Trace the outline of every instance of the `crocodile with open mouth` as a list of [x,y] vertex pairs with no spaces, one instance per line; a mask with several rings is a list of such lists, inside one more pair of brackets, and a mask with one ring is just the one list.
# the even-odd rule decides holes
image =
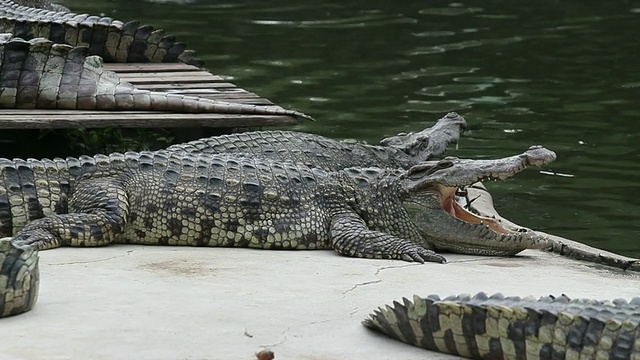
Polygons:
[[[462,132],[467,126],[465,119],[456,113],[452,112],[442,117],[431,127],[418,132],[402,133],[381,140],[379,145],[371,145],[360,143],[342,142],[314,134],[291,131],[259,131],[225,135],[197,140],[168,147],[168,151],[195,154],[234,154],[247,157],[266,159],[270,161],[289,161],[330,171],[340,170],[349,167],[358,167],[371,166],[394,169],[399,168],[408,169],[429,160],[442,156],[449,144],[457,142]],[[473,255],[498,255],[505,256],[514,255],[528,248],[539,248],[538,236],[530,236],[532,231],[521,227],[510,229],[503,226],[499,220],[473,212],[464,187],[451,187],[440,189],[443,195],[442,206],[446,210],[446,214],[439,211],[416,211],[411,213],[412,221],[427,233],[437,232],[431,244],[440,250]],[[478,225],[490,230],[487,237],[519,233],[518,241],[512,244],[507,241],[493,241],[479,242],[465,230],[469,226],[469,232],[478,232]],[[448,229],[459,229],[455,233]]]
[[[452,199],[456,188],[487,178],[506,178],[531,165],[539,166],[555,160],[555,153],[536,145],[522,154],[495,160],[466,160],[449,157],[441,160],[427,161],[406,170],[366,167],[329,171],[289,162],[275,162],[226,154],[214,155],[162,151],[88,156],[77,158],[42,160],[0,159],[0,171],[3,183],[0,187],[0,233],[15,235],[0,241],[0,316],[15,315],[29,310],[36,302],[38,283],[38,251],[63,246],[98,246],[113,243],[248,247],[268,249],[333,249],[346,256],[421,261],[445,262],[445,258],[434,252],[454,234],[465,234],[465,246],[482,248],[491,243],[499,253],[513,254],[524,248],[547,246],[546,241],[530,233],[498,233],[481,224],[471,224],[447,214],[449,204],[459,210]],[[425,213],[449,217],[454,226],[427,228],[416,223],[412,219],[423,219]]]

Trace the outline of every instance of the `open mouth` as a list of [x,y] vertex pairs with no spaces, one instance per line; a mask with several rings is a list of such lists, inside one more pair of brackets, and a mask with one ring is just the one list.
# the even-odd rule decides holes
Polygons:
[[473,224],[482,225],[497,233],[506,234],[512,234],[514,232],[503,227],[497,219],[480,215],[473,212],[470,205],[476,198],[469,200],[466,187],[446,187],[442,186],[439,190],[443,210],[458,219]]

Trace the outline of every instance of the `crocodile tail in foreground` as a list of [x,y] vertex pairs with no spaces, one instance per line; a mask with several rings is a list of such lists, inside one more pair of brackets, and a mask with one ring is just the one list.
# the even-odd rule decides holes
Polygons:
[[424,298],[414,295],[413,302],[405,298],[402,304],[395,301],[393,307],[380,308],[363,321],[364,325],[403,342],[431,350],[476,359],[640,359],[640,298],[636,297],[629,302],[619,299],[612,302],[582,299],[570,300],[567,296],[534,298],[505,297],[499,294],[489,297],[482,292],[472,297],[468,295],[451,296],[441,300],[436,294]]
[[28,39],[41,37],[46,38],[56,43],[62,43],[74,46],[85,46],[89,48],[89,54],[103,57],[106,62],[181,62],[199,67],[203,66],[204,62],[196,57],[194,50],[187,50],[184,43],[176,41],[175,36],[165,34],[163,29],[155,29],[149,25],[140,25],[139,21],[130,21],[126,23],[107,17],[48,10],[20,5],[10,0],[0,0],[0,32],[11,32],[17,37]]
[[268,106],[241,104],[212,100],[199,97],[148,91],[135,88],[132,84],[121,80],[114,72],[105,70],[101,58],[97,56],[88,56],[88,48],[57,44],[49,40],[38,38],[27,41],[20,38],[13,38],[11,34],[0,34],[0,108],[82,109],[87,110],[141,110],[207,113],[251,114],[262,115],[286,115],[313,120],[308,115],[278,106]]
[[0,292],[0,318],[18,314],[28,311],[34,306],[37,300],[39,285],[39,273],[38,262],[39,258],[36,249],[32,247],[22,249],[14,246],[8,241],[0,241],[0,262],[3,266],[10,265],[14,271],[8,272],[3,272],[0,276],[0,289],[7,287],[14,289],[14,291]]

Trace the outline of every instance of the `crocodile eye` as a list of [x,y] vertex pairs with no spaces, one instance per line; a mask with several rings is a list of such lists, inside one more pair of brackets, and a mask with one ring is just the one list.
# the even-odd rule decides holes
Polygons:
[[440,170],[454,166],[454,161],[442,160],[435,164],[431,163],[425,163],[413,166],[407,172],[406,177],[412,180],[417,180],[434,173]]
[[454,164],[454,162],[450,159],[446,158],[442,160],[438,162],[438,163],[436,166],[437,169],[435,169],[436,171],[442,169],[448,168],[453,166]]
[[420,164],[412,166],[408,171],[407,169],[407,173],[406,177],[413,180],[419,179],[422,177],[430,174],[431,170],[431,169],[436,166],[432,164],[426,164],[422,163],[424,164]]

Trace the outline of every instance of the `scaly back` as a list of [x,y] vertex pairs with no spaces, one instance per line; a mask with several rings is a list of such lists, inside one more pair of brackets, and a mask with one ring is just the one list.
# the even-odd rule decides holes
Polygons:
[[164,30],[156,29],[148,25],[140,25],[140,21],[131,21],[126,23],[112,18],[67,12],[60,12],[20,5],[10,0],[0,0],[0,32],[8,32],[27,40],[40,37],[48,39],[56,43],[78,46],[85,46],[89,48],[89,54],[101,56],[106,62],[180,62],[201,67],[205,64],[197,58],[194,51],[187,50],[184,43],[176,41],[175,36],[165,34]]

